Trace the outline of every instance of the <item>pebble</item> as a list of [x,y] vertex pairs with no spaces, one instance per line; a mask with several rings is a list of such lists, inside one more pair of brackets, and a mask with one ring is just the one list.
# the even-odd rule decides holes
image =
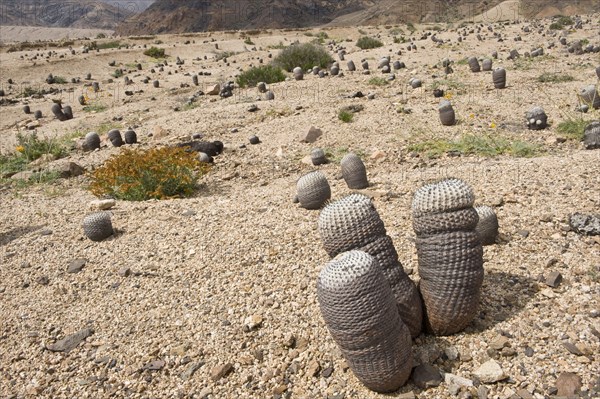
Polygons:
[[500,335],[499,335],[490,342],[489,346],[494,349],[497,350],[502,350],[504,347],[509,345],[509,341],[507,337]]
[[118,275],[122,277],[127,277],[131,275],[131,269],[128,267],[121,267],[118,272]]
[[94,333],[93,329],[89,328],[85,328],[75,333],[70,335],[69,335],[53,344],[47,346],[47,349],[54,352],[69,352],[75,348],[88,337]]
[[248,331],[250,331],[257,328],[261,326],[263,322],[263,317],[260,315],[251,315],[244,320],[244,329]]
[[93,210],[108,210],[112,208],[116,205],[116,201],[113,199],[105,199],[103,200],[95,200],[91,201],[88,205],[89,208]]
[[320,365],[317,360],[312,360],[308,365],[306,373],[309,377],[317,377],[321,369]]
[[323,370],[321,374],[324,378],[328,378],[332,375],[334,370],[333,365],[330,365],[324,369]]
[[474,375],[479,378],[480,381],[486,383],[494,383],[506,379],[507,377],[504,372],[500,366],[495,360],[491,359],[481,365],[478,369],[474,371]]
[[210,373],[210,378],[215,382],[228,375],[233,369],[233,365],[231,363],[228,363],[224,364],[218,365],[213,368]]
[[580,356],[584,355],[577,346],[568,341],[562,341],[562,345],[572,354],[579,356]]
[[87,262],[87,260],[85,259],[78,259],[74,260],[69,264],[67,269],[67,273],[79,273],[83,269]]
[[556,395],[559,397],[577,397],[582,387],[582,381],[580,377],[576,374],[569,372],[563,372],[556,381],[555,387],[557,391]]
[[202,367],[205,363],[203,362],[192,362],[187,368],[181,375],[181,379],[186,380],[190,379],[197,370]]
[[439,386],[442,381],[442,378],[438,369],[428,364],[421,364],[413,369],[411,378],[413,382],[417,387],[422,388],[427,388]]
[[300,136],[299,141],[303,143],[312,143],[316,142],[317,139],[323,135],[323,134],[322,130],[313,126],[307,131]]
[[545,284],[553,288],[556,288],[562,281],[562,277],[561,273],[557,271],[552,271],[545,280]]

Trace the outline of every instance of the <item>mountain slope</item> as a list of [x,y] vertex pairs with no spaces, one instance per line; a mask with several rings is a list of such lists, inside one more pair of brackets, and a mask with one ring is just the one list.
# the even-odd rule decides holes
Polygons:
[[67,2],[60,0],[47,0],[43,2],[36,0],[25,0],[18,2],[14,1],[4,2],[0,5],[1,9],[0,16],[0,25],[6,26],[11,25],[29,26],[60,27],[88,29],[113,29],[123,21],[135,13],[122,5],[117,7],[110,4],[91,0],[72,0]]

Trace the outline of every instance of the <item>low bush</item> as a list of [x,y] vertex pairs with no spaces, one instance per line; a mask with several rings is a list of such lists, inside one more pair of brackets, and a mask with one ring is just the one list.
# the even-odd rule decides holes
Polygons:
[[302,44],[294,44],[282,50],[279,54],[273,61],[273,65],[290,72],[296,67],[301,67],[304,71],[317,66],[321,68],[326,68],[335,61],[333,59],[326,49],[319,45],[314,43],[304,43]]
[[152,46],[148,49],[144,51],[144,55],[154,58],[165,58],[165,49]]
[[253,67],[248,70],[243,72],[237,77],[236,81],[239,86],[243,88],[246,87],[254,87],[260,82],[264,82],[268,84],[273,83],[280,82],[285,80],[285,75],[282,70],[278,67],[270,65],[265,65],[257,67]]
[[360,38],[359,38],[356,44],[359,48],[364,49],[369,49],[378,48],[383,46],[383,43],[379,40],[368,36],[364,36]]

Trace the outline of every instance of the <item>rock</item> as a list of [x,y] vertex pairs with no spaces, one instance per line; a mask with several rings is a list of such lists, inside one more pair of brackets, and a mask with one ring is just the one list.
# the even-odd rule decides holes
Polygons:
[[394,395],[394,398],[399,399],[416,399],[415,393],[412,391],[408,391],[410,392],[403,393],[396,395]]
[[562,345],[572,354],[573,354],[577,356],[581,356],[585,354],[575,345],[568,341],[562,341]]
[[247,317],[244,321],[244,328],[248,331],[258,328],[262,323],[264,318],[260,315],[254,315]]
[[385,159],[386,158],[386,154],[385,152],[380,150],[377,150],[373,152],[370,157],[373,161],[374,160],[380,161]]
[[44,154],[42,155],[37,159],[31,162],[30,163],[29,165],[33,167],[37,167],[51,162],[57,159],[56,158],[53,154]]
[[26,128],[29,130],[33,130],[41,126],[41,124],[38,119],[34,121],[30,122],[26,124]]
[[306,133],[301,135],[300,140],[300,142],[307,143],[314,143],[323,134],[321,129],[315,128],[313,125]]
[[478,399],[487,399],[488,395],[488,388],[484,385],[480,385],[477,390],[477,395]]
[[41,285],[45,286],[49,284],[49,278],[46,276],[40,276],[40,277],[36,279],[36,282]]
[[253,145],[259,144],[260,143],[260,139],[255,135],[253,135],[249,137],[249,143]]
[[329,366],[324,369],[323,370],[321,374],[324,378],[328,378],[332,375],[334,370],[333,365],[330,364]]
[[259,109],[257,105],[255,104],[251,104],[247,109],[247,111],[252,113],[258,111]]
[[74,260],[69,264],[67,269],[67,273],[78,273],[82,270],[85,265],[87,261],[86,259],[78,259]]
[[163,360],[162,360],[158,359],[160,360],[155,360],[147,364],[142,367],[143,370],[149,370],[154,371],[161,370],[166,364],[167,363]]
[[306,375],[310,377],[317,377],[321,369],[320,365],[317,360],[312,360],[308,365],[306,372]]
[[521,229],[517,231],[518,234],[524,238],[527,238],[529,236],[530,232],[527,230]]
[[562,274],[557,271],[552,271],[548,276],[545,281],[545,284],[553,288],[555,288],[559,285],[562,280]]
[[413,369],[411,378],[413,382],[417,387],[422,388],[427,388],[439,386],[442,381],[442,378],[438,370],[434,367],[430,365],[426,364],[421,364]]
[[463,387],[473,387],[473,381],[469,379],[452,374],[448,373],[444,373],[444,381],[448,388],[452,392],[457,392]]
[[525,356],[530,357],[532,357],[535,352],[534,352],[533,348],[530,347],[526,347],[524,351]]
[[181,379],[185,380],[189,380],[197,370],[205,364],[204,362],[192,362],[180,376]]
[[493,359],[482,364],[478,369],[474,371],[474,375],[479,378],[480,381],[484,383],[492,383],[497,382],[503,380],[507,378],[499,364]]
[[85,328],[73,334],[69,335],[53,344],[47,346],[46,348],[51,351],[56,352],[68,352],[75,348],[83,341],[94,333],[93,329],[89,328]]
[[449,361],[453,361],[457,360],[459,356],[459,352],[457,348],[455,346],[451,346],[444,349],[444,352]]
[[169,135],[169,131],[165,129],[160,126],[156,126],[153,130],[152,135],[153,140],[158,140],[166,137]]
[[76,163],[69,161],[67,162],[63,162],[56,166],[51,169],[58,173],[60,178],[67,178],[79,176],[85,174],[85,169]]
[[221,90],[221,88],[219,84],[216,84],[205,93],[208,95],[219,95]]
[[207,399],[209,395],[213,394],[212,393],[212,389],[208,388],[210,387],[205,387],[207,388],[202,389],[198,395],[199,399]]
[[131,275],[131,269],[128,267],[121,267],[118,272],[118,275],[122,277],[127,277]]
[[505,346],[509,346],[509,341],[507,337],[500,335],[499,335],[490,342],[489,346],[494,349],[497,350],[502,350]]
[[213,368],[210,373],[210,378],[215,382],[228,375],[233,369],[233,365],[231,363],[228,363],[224,364],[218,365]]
[[116,201],[113,199],[106,199],[102,200],[94,200],[89,203],[89,208],[93,210],[108,210],[112,208],[116,205]]
[[600,235],[600,215],[588,215],[579,213],[575,213],[570,216],[569,221],[570,226],[576,233],[586,235]]
[[31,171],[21,171],[23,172],[19,172],[11,176],[11,179],[18,180],[28,180],[33,177],[34,173]]
[[563,372],[558,378],[556,382],[557,396],[567,398],[574,398],[578,397],[582,386],[582,382],[580,377],[573,373],[567,372]]

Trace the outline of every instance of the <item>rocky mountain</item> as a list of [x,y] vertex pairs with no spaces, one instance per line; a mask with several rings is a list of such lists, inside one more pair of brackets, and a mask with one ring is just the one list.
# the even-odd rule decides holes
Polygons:
[[68,1],[58,0],[46,0],[42,2],[38,0],[3,1],[0,5],[0,25],[6,26],[10,25],[56,27],[61,27],[87,29],[113,29],[122,22],[141,10],[138,11],[135,1],[107,2],[102,2],[90,0],[72,0]]
[[[347,26],[417,22],[447,22],[474,18],[478,15],[482,19],[509,20],[561,14],[568,15],[598,11],[600,2],[596,0],[576,0],[568,2],[556,0],[507,1],[497,0],[312,0],[224,0],[217,2],[206,0],[156,0],[143,12],[130,18],[119,26],[116,31],[120,35],[175,33],[200,31],[269,28],[293,28],[326,25],[335,26]],[[489,10],[494,10],[494,15],[485,15]],[[505,15],[497,15],[498,10],[502,10]]]

